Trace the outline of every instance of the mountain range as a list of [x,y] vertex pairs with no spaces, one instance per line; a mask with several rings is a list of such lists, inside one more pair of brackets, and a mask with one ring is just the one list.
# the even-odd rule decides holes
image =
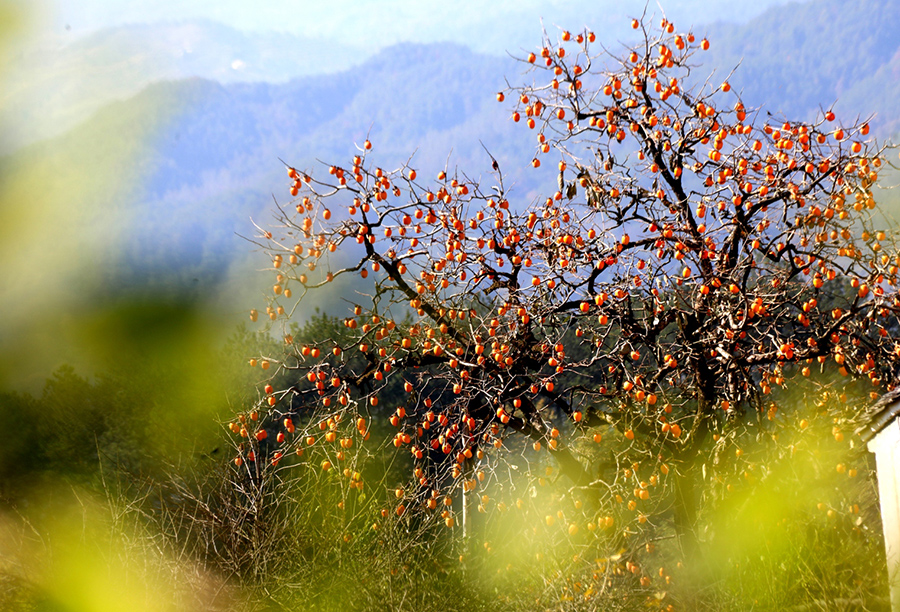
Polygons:
[[[108,0],[50,0],[51,6],[27,3],[35,14],[31,21],[59,20],[55,28],[31,32],[33,40],[18,47],[6,63],[0,53],[0,69],[6,68],[5,85],[0,91],[0,107],[16,119],[3,125],[0,153],[59,134],[86,119],[104,104],[128,98],[154,82],[198,77],[223,83],[246,82],[283,83],[299,77],[339,72],[362,63],[388,47],[401,43],[455,42],[482,54],[502,56],[535,46],[545,30],[552,35],[560,27],[579,28],[590,25],[607,43],[628,38],[631,17],[662,12],[641,0],[583,2],[567,0],[524,0],[514,3],[484,3],[479,0],[457,0],[438,4],[407,0],[343,0],[315,5],[272,0],[261,5],[232,4],[202,0],[116,3]],[[682,26],[699,14],[707,21],[742,22],[785,0],[759,0],[749,7],[725,0],[673,0],[666,3],[666,16]],[[6,32],[0,23],[0,34],[12,39],[15,32]],[[104,23],[125,24],[102,27]]]
[[[163,38],[155,41],[172,53],[173,72],[145,70],[146,83],[115,83],[114,72],[98,71],[91,86],[125,94],[139,86],[139,92],[105,106],[62,134],[21,147],[0,159],[0,260],[9,271],[10,282],[0,292],[11,322],[52,311],[61,302],[75,312],[99,300],[112,300],[120,290],[186,292],[196,297],[215,298],[229,316],[242,316],[251,305],[259,305],[263,282],[248,272],[265,264],[242,237],[255,233],[252,221],[266,225],[274,201],[287,202],[289,182],[282,162],[310,171],[322,172],[322,162],[347,164],[365,139],[373,141],[376,164],[395,168],[414,154],[416,167],[431,173],[449,163],[476,177],[490,173],[489,149],[516,187],[515,196],[528,203],[555,183],[553,170],[524,172],[537,144],[532,135],[513,127],[507,106],[496,104],[495,93],[522,79],[523,65],[508,57],[479,53],[455,43],[404,43],[391,46],[362,61],[353,45],[330,46],[294,37],[248,40],[246,48],[214,41],[231,39],[209,23],[195,31],[211,50],[194,59],[183,45],[179,51]],[[773,7],[743,24],[716,23],[697,26],[713,44],[697,71],[728,77],[748,106],[761,106],[776,116],[810,119],[828,107],[849,118],[872,116],[873,132],[887,140],[900,131],[900,113],[895,103],[900,89],[900,3],[859,0],[851,10],[839,0],[815,0]],[[71,62],[108,64],[110,53],[123,63],[142,62],[141,47],[158,32],[136,26],[83,40]],[[291,55],[320,72],[279,80],[292,70],[278,62]],[[162,29],[181,40],[194,26],[172,25]],[[208,77],[179,78],[193,70]]]

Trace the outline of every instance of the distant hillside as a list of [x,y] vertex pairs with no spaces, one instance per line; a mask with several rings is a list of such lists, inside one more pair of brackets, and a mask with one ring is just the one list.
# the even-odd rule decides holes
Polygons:
[[[505,169],[524,168],[533,155],[534,141],[525,146],[493,95],[505,86],[503,77],[519,70],[511,60],[478,55],[461,46],[449,44],[392,46],[356,69],[336,74],[299,79],[283,84],[252,83],[227,85],[200,79],[154,84],[130,100],[111,105],[65,135],[26,148],[1,164],[10,177],[35,167],[63,168],[79,177],[73,184],[91,183],[87,189],[74,188],[67,200],[67,211],[86,211],[66,229],[93,235],[99,221],[116,229],[105,242],[115,266],[106,269],[101,284],[111,287],[174,282],[202,292],[218,286],[234,259],[248,254],[250,246],[235,234],[252,235],[251,216],[266,224],[273,199],[288,201],[288,181],[280,160],[310,171],[324,172],[316,159],[347,163],[367,136],[375,143],[374,157],[386,166],[401,163],[416,151],[415,162],[426,177],[444,167],[452,150],[451,164],[475,173],[490,171],[490,160],[478,141],[483,140],[497,156]],[[533,182],[516,190],[520,197],[532,197]],[[103,179],[112,181],[110,189],[103,189]]]
[[850,117],[876,115],[872,125],[883,137],[900,132],[900,108],[897,104],[900,86],[900,2],[879,0],[860,0],[850,5],[840,0],[817,0],[774,7],[743,25],[715,24],[708,29],[714,48],[710,58],[724,75],[740,63],[732,84],[743,90],[744,101],[755,106],[763,105],[772,112],[783,111],[787,116],[809,119],[821,108],[834,107],[837,113]]
[[[289,183],[280,160],[315,173],[325,172],[316,159],[347,164],[367,137],[375,143],[374,157],[386,166],[403,162],[416,151],[416,167],[434,173],[445,165],[449,152],[454,151],[452,162],[471,171],[488,170],[490,161],[478,143],[479,138],[499,151],[517,149],[509,145],[517,137],[493,97],[504,85],[502,77],[514,69],[509,61],[477,55],[460,46],[445,44],[425,46],[408,44],[390,48],[357,68],[340,74],[296,80],[282,85],[258,84],[221,85],[204,80],[155,87],[142,94],[175,101],[189,97],[195,100],[159,138],[150,155],[152,175],[148,176],[146,197],[136,209],[134,247],[141,260],[175,265],[178,261],[228,261],[241,247],[233,233],[251,233],[250,217],[271,209],[273,197],[287,202]],[[500,156],[506,167],[522,167],[533,151],[519,149],[519,153]],[[145,232],[140,228],[161,228],[169,240],[161,241],[156,231]]]

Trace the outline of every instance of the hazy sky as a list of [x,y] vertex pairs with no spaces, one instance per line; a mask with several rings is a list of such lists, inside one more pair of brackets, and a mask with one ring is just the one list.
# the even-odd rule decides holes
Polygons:
[[[591,27],[599,29],[619,24],[621,17],[638,15],[647,7],[650,12],[661,12],[656,1],[636,0],[497,0],[461,0],[440,2],[416,0],[235,0],[11,0],[15,4],[33,11],[41,30],[70,38],[110,25],[205,18],[244,30],[276,30],[316,37],[347,41],[361,47],[382,47],[397,41],[457,40],[479,50],[492,50],[498,42],[491,41],[494,31],[505,30],[518,25],[539,32],[541,17],[548,26],[563,21],[559,25],[580,29],[588,21]],[[669,0],[661,3],[670,18],[693,23],[706,23],[715,20],[745,21],[771,5],[784,3],[784,0],[758,0],[752,3],[736,3],[731,0]]]
[[[228,81],[237,64],[247,79],[279,81],[303,75],[330,72],[358,64],[385,48],[400,42],[456,42],[483,54],[520,56],[542,44],[542,27],[554,38],[562,28],[577,31],[590,27],[607,46],[633,38],[630,21],[646,11],[657,19],[663,14],[683,30],[691,29],[702,35],[706,25],[718,20],[745,22],[772,5],[782,4],[787,0],[757,0],[751,4],[720,0],[332,0],[0,0],[0,76],[6,77],[6,87],[0,91],[0,106],[11,119],[0,124],[3,129],[0,153],[37,139],[49,137],[79,122],[111,99],[125,99],[154,80],[197,76]],[[177,23],[201,19],[254,34],[252,43],[219,28],[205,29],[212,34],[202,60],[181,61],[184,47],[191,44],[191,33],[146,29],[132,37],[121,31],[103,39],[84,38],[101,29],[130,24]],[[258,61],[247,70],[241,54],[260,42],[283,45],[284,55]],[[11,7],[20,14],[19,26],[3,12]],[[146,48],[127,45],[129,40],[140,41]],[[292,36],[266,38],[273,31]],[[22,121],[23,114],[38,120]]]

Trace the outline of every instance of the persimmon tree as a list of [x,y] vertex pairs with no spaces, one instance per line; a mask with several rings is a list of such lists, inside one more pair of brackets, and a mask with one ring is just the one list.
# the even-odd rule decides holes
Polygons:
[[[504,513],[523,501],[487,493],[506,485],[501,467],[514,457],[558,471],[587,532],[603,531],[630,551],[670,529],[688,551],[696,546],[699,503],[712,497],[700,487],[728,462],[722,457],[749,431],[758,433],[792,409],[785,388],[812,389],[839,404],[889,387],[900,358],[897,243],[880,221],[873,193],[886,148],[870,139],[866,120],[841,121],[826,109],[814,121],[797,121],[747,107],[725,78],[699,74],[702,54],[711,45],[665,20],[657,27],[635,19],[636,45],[604,48],[590,31],[546,36],[541,48],[521,59],[529,84],[511,86],[496,97],[509,105],[512,119],[537,138],[532,165],[558,168],[557,186],[537,201],[525,201],[506,186],[504,169],[491,157],[490,181],[475,180],[449,166],[434,177],[419,176],[414,158],[386,167],[368,140],[344,161],[309,169],[289,168],[291,204],[277,209],[277,224],[261,231],[259,241],[272,260],[273,287],[263,319],[283,326],[284,352],[255,357],[281,385],[267,385],[254,414],[230,425],[240,440],[239,468],[255,474],[289,467],[314,455],[317,469],[343,468],[345,487],[362,490],[362,479],[349,462],[368,438],[372,419],[389,420],[387,448],[409,460],[409,482],[382,487],[381,501],[394,521],[426,516],[453,527],[460,512]],[[296,342],[288,327],[291,315],[329,285],[349,276],[361,277],[340,331],[307,343]],[[545,516],[548,528],[561,517],[568,538],[581,538],[571,510]],[[852,415],[833,425],[835,441],[852,429]],[[631,564],[630,571],[646,587],[651,581]]]

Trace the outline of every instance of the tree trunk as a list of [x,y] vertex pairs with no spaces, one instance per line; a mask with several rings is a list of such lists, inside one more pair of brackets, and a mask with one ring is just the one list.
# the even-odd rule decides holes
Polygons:
[[704,488],[703,467],[703,454],[710,431],[710,421],[706,414],[706,409],[710,404],[707,400],[708,395],[701,388],[696,415],[688,437],[677,458],[678,464],[673,481],[674,492],[673,517],[673,527],[681,549],[682,558],[686,571],[678,589],[680,605],[688,609],[696,609],[702,606],[704,589],[709,583],[711,569],[700,535],[700,523],[699,519],[701,496]]
[[688,462],[676,475],[674,481],[674,487],[675,499],[673,508],[674,514],[673,520],[674,528],[685,562],[693,564],[700,559],[701,554],[699,537],[697,532],[698,504],[696,499],[698,490],[698,473],[701,467]]

